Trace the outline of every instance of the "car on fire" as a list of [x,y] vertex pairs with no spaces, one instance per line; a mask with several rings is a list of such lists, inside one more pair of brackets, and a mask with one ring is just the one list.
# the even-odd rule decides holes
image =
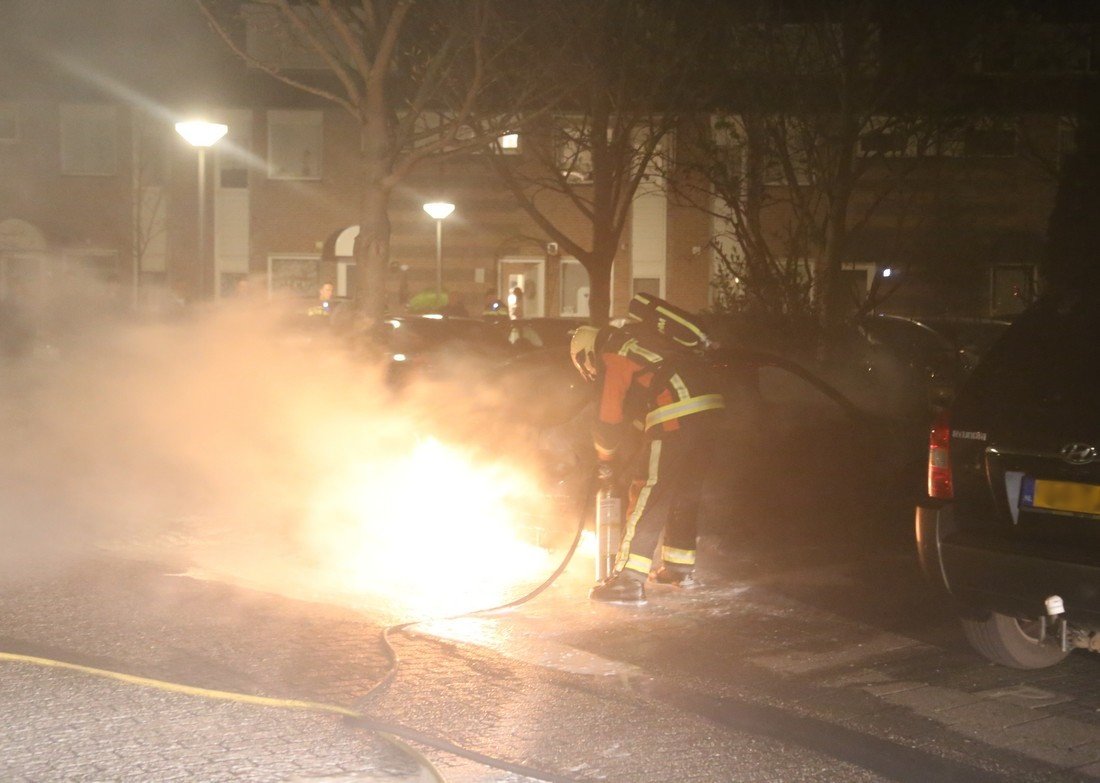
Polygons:
[[1100,650],[1100,406],[1097,402],[1095,358],[1100,339],[1100,296],[1076,292],[1049,295],[1013,323],[969,376],[949,410],[942,413],[931,429],[928,464],[928,496],[916,509],[916,535],[919,554],[926,576],[946,589],[958,604],[966,637],[977,651],[996,663],[1018,668],[1038,668],[1056,664],[1075,648]]
[[360,347],[368,357],[385,361],[390,382],[400,385],[414,379],[439,379],[461,373],[468,376],[491,375],[497,367],[515,355],[518,351],[492,323],[476,319],[429,314],[392,316],[384,318],[362,337]]

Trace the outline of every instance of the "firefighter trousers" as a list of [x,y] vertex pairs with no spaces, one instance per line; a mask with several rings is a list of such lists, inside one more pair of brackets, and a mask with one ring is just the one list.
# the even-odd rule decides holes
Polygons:
[[664,540],[661,555],[664,566],[690,571],[695,565],[698,515],[703,484],[712,454],[712,433],[714,424],[709,415],[685,417],[679,430],[661,433],[661,438],[648,439],[637,459],[631,486],[629,509],[623,538],[616,562],[616,570],[644,580],[653,566],[654,552],[663,530]]

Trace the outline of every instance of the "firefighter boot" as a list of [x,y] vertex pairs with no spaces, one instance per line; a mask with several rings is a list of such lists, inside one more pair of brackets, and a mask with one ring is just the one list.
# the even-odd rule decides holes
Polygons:
[[591,600],[618,604],[641,605],[647,603],[642,578],[634,578],[626,572],[619,572],[591,589],[589,596]]
[[675,586],[684,589],[691,589],[698,586],[692,569],[667,565],[661,567],[653,576],[654,581],[659,584]]

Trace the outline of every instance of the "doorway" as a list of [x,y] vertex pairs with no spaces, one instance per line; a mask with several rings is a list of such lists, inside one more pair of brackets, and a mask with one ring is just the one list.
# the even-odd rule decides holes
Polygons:
[[510,318],[528,317],[542,317],[544,313],[545,259],[524,259],[510,258],[501,260],[499,265],[498,290],[503,294],[502,298],[508,306]]

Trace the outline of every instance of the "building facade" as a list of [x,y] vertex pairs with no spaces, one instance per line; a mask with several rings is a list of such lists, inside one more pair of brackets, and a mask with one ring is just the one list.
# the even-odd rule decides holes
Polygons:
[[[13,296],[76,274],[115,287],[121,304],[232,297],[238,280],[249,278],[275,295],[313,296],[320,281],[331,280],[340,296],[356,296],[350,251],[359,201],[357,150],[360,130],[342,110],[302,94],[272,87],[270,77],[247,69],[222,50],[202,89],[157,91],[107,79],[56,67],[8,71],[0,100],[0,296]],[[853,198],[858,207],[878,199],[892,166],[903,160],[911,169],[903,187],[892,191],[869,220],[853,226],[846,273],[857,296],[890,279],[896,289],[882,307],[915,314],[934,306],[981,316],[1016,312],[1034,296],[1047,221],[1056,187],[1059,162],[1071,148],[1073,123],[1062,103],[1029,99],[1004,104],[947,143],[918,152],[904,140],[884,138],[869,128],[858,154],[882,159],[883,169],[863,182]],[[488,291],[502,298],[519,288],[524,316],[587,316],[587,272],[522,212],[485,162],[486,154],[525,154],[522,132],[504,150],[476,152],[422,164],[393,195],[388,302],[397,311],[415,294],[435,287],[438,249],[444,289],[468,312],[476,316]],[[613,315],[621,315],[633,291],[654,292],[693,310],[710,306],[724,230],[720,200],[701,206],[680,196],[656,177],[639,189],[615,259],[612,289]],[[190,117],[196,106],[205,118],[229,126],[226,138],[202,154],[173,132],[173,121]],[[439,247],[435,223],[421,207],[433,199],[451,201],[457,208],[443,223]],[[1070,78],[1093,78],[1093,61],[1087,57],[1073,61]],[[195,39],[214,51],[221,43],[191,18]],[[764,218],[777,242],[787,216],[779,209]]]

